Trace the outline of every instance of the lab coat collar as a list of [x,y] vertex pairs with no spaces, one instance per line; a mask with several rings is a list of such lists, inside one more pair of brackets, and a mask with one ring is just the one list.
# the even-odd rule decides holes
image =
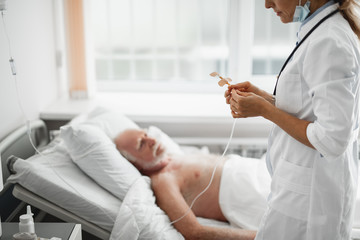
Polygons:
[[335,3],[327,7],[317,14],[311,19],[307,22],[305,24],[301,25],[299,31],[297,35],[298,37],[298,42],[300,42],[305,35],[323,18],[338,8],[339,8],[339,4],[337,3]]
[[333,0],[328,1],[326,4],[325,4],[319,8],[314,12],[307,17],[301,24],[300,28],[308,22],[318,14],[329,6],[333,5],[334,3],[335,5],[335,1]]

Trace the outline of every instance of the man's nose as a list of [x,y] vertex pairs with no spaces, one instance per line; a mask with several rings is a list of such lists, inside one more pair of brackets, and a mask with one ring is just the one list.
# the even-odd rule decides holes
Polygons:
[[151,147],[154,145],[155,145],[156,142],[155,139],[151,138],[147,138],[147,142],[150,148]]
[[270,8],[273,6],[272,1],[270,0],[265,0],[265,8],[269,9]]

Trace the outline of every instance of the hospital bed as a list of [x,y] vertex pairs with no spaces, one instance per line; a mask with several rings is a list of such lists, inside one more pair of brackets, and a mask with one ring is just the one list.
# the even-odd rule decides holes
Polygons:
[[[35,154],[33,149],[28,140],[27,127],[23,126],[4,139],[0,144],[1,156],[4,179],[7,180],[5,189],[14,183],[13,196],[41,210],[67,222],[81,223],[83,230],[101,239],[109,239],[111,234],[114,234],[114,238],[129,239],[184,239],[169,223],[169,219],[163,211],[156,206],[154,197],[150,187],[150,180],[146,177],[138,177],[129,184],[122,196],[117,196],[113,189],[109,189],[84,172],[89,170],[80,168],[72,159],[61,135],[50,141],[46,127],[40,119],[31,123],[31,136],[35,144],[42,154]],[[77,118],[68,125],[71,126],[81,126],[85,125],[99,128],[111,139],[119,132],[126,128],[137,125],[120,113],[113,113],[103,109],[99,109],[89,114]],[[360,228],[360,211],[357,204],[353,236],[357,236],[358,232],[356,228]],[[202,224],[228,227],[228,224],[212,220],[199,218]],[[182,151],[192,152],[207,150],[191,147],[182,147]],[[139,205],[133,206],[133,201]],[[115,230],[116,225],[121,227]],[[157,233],[161,233],[157,238]]]
[[[79,210],[77,214],[66,209],[67,204],[63,205],[57,201],[49,201],[46,197],[49,193],[44,193],[45,198],[40,195],[42,191],[40,190],[31,191],[32,187],[26,188],[19,182],[14,185],[12,193],[15,197],[33,206],[66,222],[72,222],[81,223],[84,230],[102,239],[108,239],[110,235],[109,229],[104,229],[104,226],[99,226],[83,218]],[[11,166],[17,158],[27,159],[34,155],[35,151],[29,140],[26,126],[22,126],[4,139],[0,144],[3,175],[4,180],[7,180],[11,174],[10,169],[13,167]],[[34,145],[40,149],[46,146],[50,141],[47,129],[44,122],[40,120],[36,120],[31,123],[31,135]],[[58,188],[54,188],[54,191],[59,191],[59,193],[66,194],[66,189],[63,189],[60,184]],[[10,188],[12,183],[6,182],[3,192]],[[97,189],[95,184],[89,179],[88,186],[92,188],[92,184]],[[63,157],[60,154],[58,159],[53,159],[57,161],[62,161]],[[119,207],[121,203],[120,200],[116,200]],[[85,199],[83,204],[89,204]],[[79,170],[79,174],[84,175]],[[69,166],[69,168],[77,166]],[[43,181],[47,181],[45,177]],[[106,192],[104,196],[106,200]],[[36,194],[37,191],[40,194]]]
[[[12,185],[14,185],[12,193],[16,198],[66,222],[73,222],[82,224],[82,229],[87,232],[101,239],[109,239],[114,224],[122,204],[122,200],[98,184],[73,162],[64,144],[63,139],[59,136],[50,141],[49,134],[43,121],[38,120],[31,122],[31,137],[34,144],[39,150],[40,154],[36,153],[31,145],[27,134],[28,130],[26,126],[22,126],[0,142],[0,148],[4,182],[6,181],[4,192]],[[129,127],[138,127],[135,123],[120,113],[117,113],[100,108],[95,110],[89,114],[77,118],[67,125],[85,124],[99,127],[111,139],[119,132]],[[150,206],[155,209],[154,213],[164,222],[164,227],[169,222],[167,217],[154,203],[154,199],[151,199]],[[194,147],[181,147],[188,152],[204,151]],[[205,223],[222,225],[222,223],[205,219],[199,219]],[[172,227],[169,232],[175,232],[176,239],[180,239],[176,230]],[[146,189],[150,195],[152,194],[147,183]]]

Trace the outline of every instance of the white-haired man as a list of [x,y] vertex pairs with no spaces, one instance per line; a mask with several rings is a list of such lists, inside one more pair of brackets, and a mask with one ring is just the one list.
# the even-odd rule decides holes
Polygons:
[[[150,177],[153,191],[156,197],[158,206],[166,212],[172,222],[186,213],[190,205],[194,199],[208,184],[219,156],[208,154],[184,155],[173,155],[167,154],[165,147],[154,138],[148,135],[145,130],[133,129],[128,129],[120,134],[115,140],[117,148],[125,158],[127,158],[141,173]],[[226,183],[222,183],[222,176],[225,163],[228,162],[228,157],[224,157],[218,165],[214,175],[213,182],[205,193],[197,200],[193,206],[192,211],[180,221],[174,223],[174,227],[187,239],[244,239],[249,240],[255,238],[256,231],[247,229],[235,228],[226,228],[203,226],[198,222],[196,217],[201,217],[224,221],[232,222],[234,214],[229,213],[229,207],[219,202],[220,195],[230,195],[227,193],[221,193],[221,185]],[[259,207],[258,200],[255,208],[257,212],[253,217],[260,221],[261,216],[266,206],[266,202],[263,198]],[[234,211],[237,211],[236,206],[236,202],[234,202]],[[222,187],[230,189],[232,186]],[[234,188],[235,194],[238,190]],[[241,198],[247,196],[237,196]]]

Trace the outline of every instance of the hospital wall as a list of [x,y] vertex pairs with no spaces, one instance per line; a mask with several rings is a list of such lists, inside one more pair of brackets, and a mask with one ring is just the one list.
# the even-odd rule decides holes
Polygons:
[[[8,134],[24,123],[26,118],[30,120],[39,118],[39,112],[62,94],[59,89],[59,70],[57,62],[56,46],[58,45],[54,28],[54,9],[57,4],[57,0],[8,0],[5,15],[5,24],[8,34],[11,46],[11,54],[15,61],[17,74],[16,75],[17,81],[13,78],[9,62],[9,48],[3,24],[0,25],[0,114],[1,118],[0,131],[0,140]],[[24,117],[19,106],[20,101],[27,117]],[[18,86],[19,99],[18,99],[16,88],[16,81]]]

